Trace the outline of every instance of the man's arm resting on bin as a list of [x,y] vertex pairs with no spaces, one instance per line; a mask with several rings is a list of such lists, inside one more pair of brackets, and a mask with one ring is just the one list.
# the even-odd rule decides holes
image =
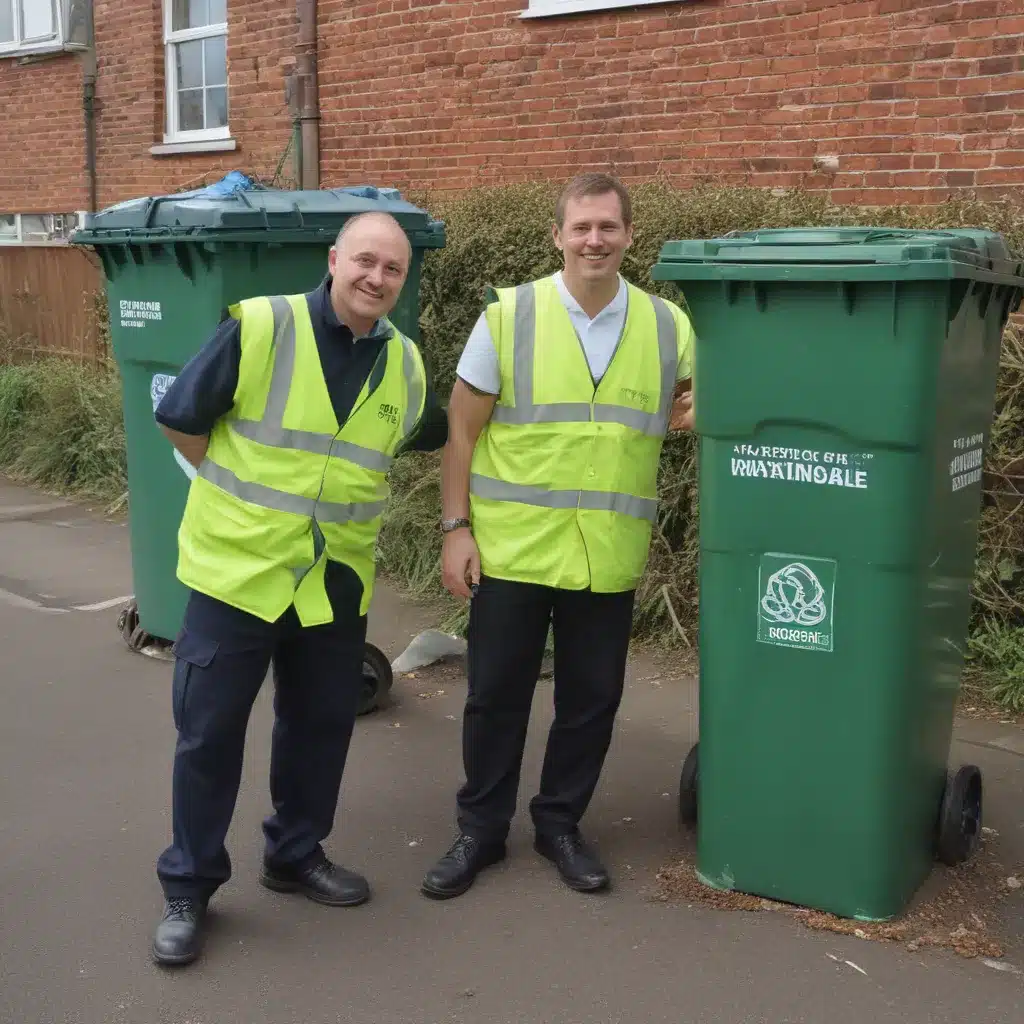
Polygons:
[[669,430],[673,432],[680,431],[691,431],[694,426],[694,418],[692,384],[692,377],[676,382],[673,394],[673,402],[670,417]]
[[240,323],[230,317],[225,317],[209,340],[186,364],[167,389],[155,411],[155,419],[160,426],[184,436],[193,438],[210,434],[216,422],[233,409],[241,355]]
[[211,338],[187,364],[172,382],[154,413],[157,424],[173,445],[189,463],[198,468],[205,457],[214,423],[233,408],[241,354],[240,323],[226,314]]
[[457,377],[448,406],[448,439],[443,452],[441,474],[443,519],[469,518],[469,490],[471,461],[478,438],[490,418],[498,396],[484,392]]

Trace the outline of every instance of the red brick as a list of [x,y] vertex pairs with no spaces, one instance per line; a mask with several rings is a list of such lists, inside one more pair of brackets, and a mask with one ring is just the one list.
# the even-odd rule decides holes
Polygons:
[[[441,4],[407,0],[320,0],[321,179],[325,187],[369,181],[413,190],[542,177],[563,179],[581,166],[613,166],[627,178],[662,172],[683,183],[712,172],[722,180],[769,186],[800,184],[831,190],[836,201],[931,201],[963,186],[996,189],[1024,184],[1024,12],[1009,0],[789,0],[657,5],[562,18],[521,20],[525,0],[463,0]],[[294,0],[229,0],[229,87],[235,152],[154,158],[148,148],[163,139],[164,76],[160,0],[96,0],[100,204],[171,190],[236,168],[270,178],[290,141],[292,127],[283,96],[285,67],[295,58],[296,17]],[[5,120],[0,211],[47,212],[86,206],[80,63],[72,56],[24,65],[0,58],[0,100]],[[836,176],[815,174],[810,158],[825,147],[842,154],[843,170]]]

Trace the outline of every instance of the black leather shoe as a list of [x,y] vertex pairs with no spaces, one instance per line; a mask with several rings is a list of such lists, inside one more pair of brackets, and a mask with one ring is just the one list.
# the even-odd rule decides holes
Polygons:
[[449,850],[427,873],[421,885],[421,891],[426,895],[436,899],[445,899],[458,896],[468,891],[480,871],[503,860],[506,855],[506,843],[486,843],[467,835],[460,835]]
[[203,901],[187,898],[168,898],[165,904],[163,916],[156,929],[152,945],[153,958],[158,964],[172,966],[185,965],[195,960],[199,953],[201,933],[206,913],[206,905]]
[[610,882],[608,873],[596,854],[578,832],[552,836],[537,833],[534,846],[537,852],[555,864],[562,878],[569,887],[579,892],[591,892],[606,888]]
[[260,882],[267,888],[280,893],[301,893],[313,901],[328,906],[352,907],[365,903],[370,897],[370,888],[366,878],[333,864],[325,855],[321,854],[319,858],[299,868],[272,866],[264,863]]

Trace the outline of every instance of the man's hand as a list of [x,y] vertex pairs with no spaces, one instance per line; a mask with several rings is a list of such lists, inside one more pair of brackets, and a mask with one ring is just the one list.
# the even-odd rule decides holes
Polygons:
[[442,557],[442,573],[443,585],[453,596],[468,599],[472,597],[470,586],[480,582],[480,557],[476,543],[469,529],[464,527],[445,535],[443,542]]
[[669,431],[692,431],[695,423],[695,415],[693,407],[693,390],[687,390],[676,395],[671,409]]

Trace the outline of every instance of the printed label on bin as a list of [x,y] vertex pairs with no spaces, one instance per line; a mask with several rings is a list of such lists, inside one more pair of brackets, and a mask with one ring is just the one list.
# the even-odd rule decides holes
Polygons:
[[[154,413],[171,383],[177,378],[173,375],[163,374],[154,374],[151,383],[151,397]],[[174,458],[190,480],[196,478],[196,469],[177,450],[173,449]]]
[[160,302],[156,301],[132,300],[121,299],[119,303],[120,323],[121,328],[144,328],[148,322],[162,320],[162,307]]
[[833,652],[833,617],[837,563],[833,560],[767,552],[760,558],[758,596],[758,642],[807,650]]
[[984,453],[984,432],[954,439],[952,447],[954,451],[949,464],[949,471],[952,491],[956,492],[980,483],[983,477]]
[[765,445],[738,444],[733,446],[731,461],[731,476],[757,478],[861,490],[869,488],[869,469],[872,453],[848,453]]

